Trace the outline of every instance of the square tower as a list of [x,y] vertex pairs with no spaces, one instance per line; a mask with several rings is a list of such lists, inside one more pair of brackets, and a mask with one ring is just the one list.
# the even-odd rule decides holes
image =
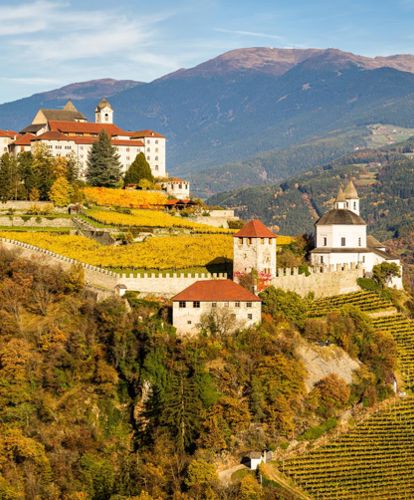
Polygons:
[[252,220],[245,225],[241,230],[234,234],[233,273],[233,277],[234,281],[239,282],[240,278],[255,271],[256,272],[259,285],[259,289],[269,285],[276,276],[276,235],[272,232],[259,220]]

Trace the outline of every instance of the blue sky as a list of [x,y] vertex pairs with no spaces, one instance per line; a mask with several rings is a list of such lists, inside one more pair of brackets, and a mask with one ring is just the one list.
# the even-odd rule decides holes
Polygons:
[[231,49],[257,46],[298,48],[309,47],[333,47],[369,56],[402,53],[414,53],[414,0],[171,0],[0,0],[0,103],[62,86],[68,83],[106,77],[149,81],[181,67],[190,67]]

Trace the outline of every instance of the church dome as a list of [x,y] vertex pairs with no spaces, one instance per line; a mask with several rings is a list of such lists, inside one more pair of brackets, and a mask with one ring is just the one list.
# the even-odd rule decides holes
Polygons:
[[316,223],[316,225],[366,225],[365,221],[358,215],[352,211],[347,209],[332,209],[321,217]]

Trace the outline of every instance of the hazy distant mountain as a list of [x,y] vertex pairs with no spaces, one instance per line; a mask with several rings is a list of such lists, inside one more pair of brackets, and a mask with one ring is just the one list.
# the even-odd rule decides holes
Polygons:
[[[115,119],[118,124],[128,129],[153,128],[168,136],[168,168],[175,173],[204,171],[231,162],[238,162],[272,151],[276,156],[279,148],[286,149],[294,145],[306,144],[345,130],[361,130],[368,124],[380,122],[414,127],[414,55],[369,58],[333,49],[288,49],[250,48],[231,51],[190,69],[182,69],[146,84],[131,81],[112,83],[106,81],[88,82],[41,94],[0,106],[0,128],[17,128],[25,126],[39,106],[60,106],[70,96],[87,116],[92,117],[97,98],[108,95],[115,110]],[[278,176],[276,160],[273,175]],[[300,163],[296,171],[303,167]]]

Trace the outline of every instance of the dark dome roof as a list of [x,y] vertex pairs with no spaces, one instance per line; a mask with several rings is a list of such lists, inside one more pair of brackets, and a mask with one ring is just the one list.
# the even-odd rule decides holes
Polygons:
[[321,217],[316,223],[316,225],[330,225],[334,224],[343,225],[366,225],[365,221],[358,215],[350,210],[346,209],[332,209]]

